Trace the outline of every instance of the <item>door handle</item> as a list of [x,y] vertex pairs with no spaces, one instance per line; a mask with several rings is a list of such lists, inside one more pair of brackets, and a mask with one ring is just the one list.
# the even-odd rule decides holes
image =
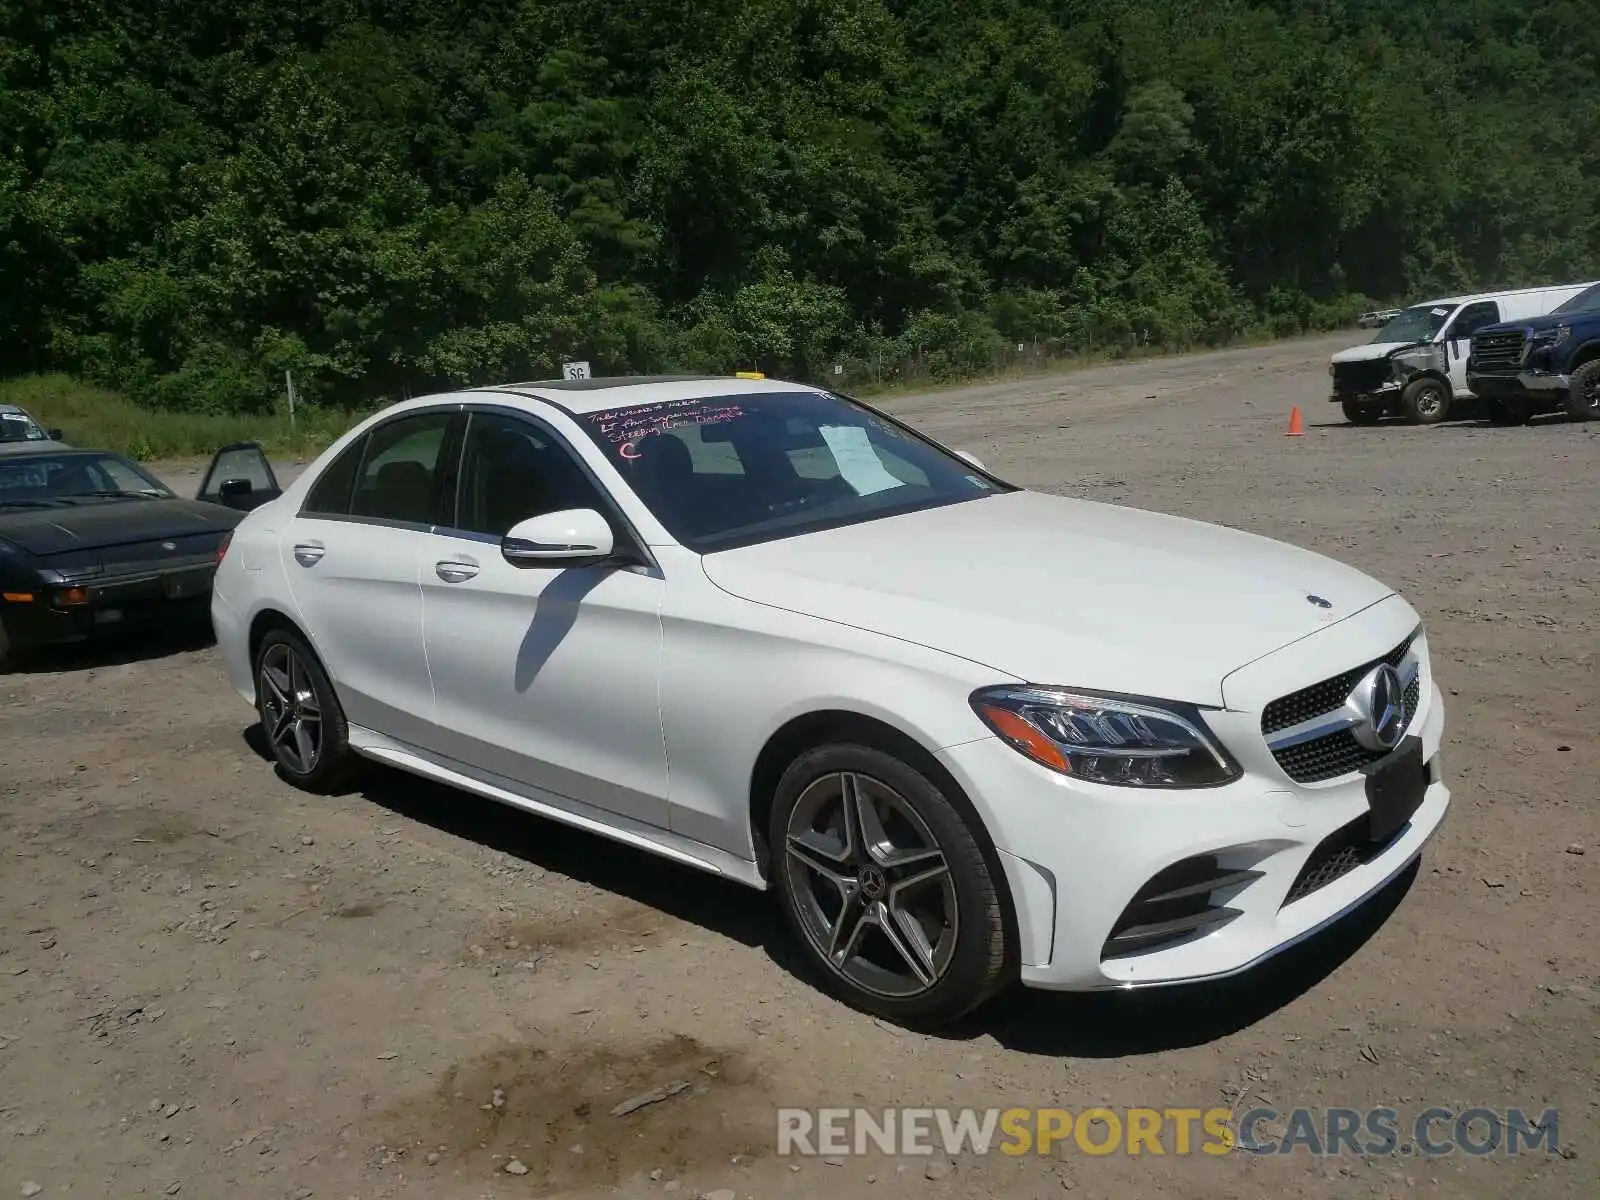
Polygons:
[[304,567],[311,567],[321,560],[325,553],[325,546],[319,541],[297,542],[293,547],[293,554],[297,562]]
[[459,560],[445,560],[436,563],[435,568],[436,573],[441,580],[448,583],[460,583],[474,578],[481,569],[477,563]]

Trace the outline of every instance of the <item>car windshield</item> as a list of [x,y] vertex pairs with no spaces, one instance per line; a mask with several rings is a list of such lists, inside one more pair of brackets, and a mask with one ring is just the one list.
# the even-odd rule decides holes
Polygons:
[[888,418],[841,396],[810,392],[772,392],[709,397],[614,408],[583,417],[589,434],[667,529],[686,547],[705,553],[986,497],[1013,489]]
[[46,431],[35,422],[27,413],[19,411],[0,412],[0,442],[7,443],[48,440]]
[[1415,343],[1432,341],[1456,307],[1451,304],[1432,304],[1417,306],[1403,310],[1380,328],[1374,338],[1374,343]]
[[1552,310],[1552,314],[1563,314],[1581,312],[1600,309],[1600,284],[1596,284],[1589,287]]
[[52,507],[130,498],[171,498],[172,492],[132,463],[110,453],[76,452],[57,454],[28,454],[10,458],[0,457],[0,507]]

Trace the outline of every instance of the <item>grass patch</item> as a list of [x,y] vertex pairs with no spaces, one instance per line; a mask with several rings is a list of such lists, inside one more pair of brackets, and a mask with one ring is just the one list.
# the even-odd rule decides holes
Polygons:
[[[351,426],[391,401],[383,400],[366,410],[301,409],[292,428],[284,411],[262,416],[202,414],[145,409],[118,394],[57,373],[0,380],[0,404],[14,404],[28,411],[48,428],[61,428],[65,441],[75,446],[109,450],[136,460],[208,458],[221,446],[236,442],[258,442],[275,458],[312,458]],[[1094,367],[1198,352],[1195,348],[1151,346],[1128,352],[1036,357],[956,378],[937,378],[912,371],[887,379],[829,376],[821,382],[866,398],[892,399],[904,395],[985,383],[1062,374]],[[1318,332],[1282,335],[1258,328],[1210,351],[1238,349],[1321,336]]]
[[85,384],[61,373],[0,380],[0,404],[14,404],[30,412],[44,427],[61,429],[65,442],[78,447],[109,450],[136,460],[208,457],[221,446],[234,442],[258,442],[275,456],[298,457],[317,453],[364,414],[311,408],[297,414],[297,424],[291,428],[286,414],[259,416],[198,414],[144,409],[116,393]]

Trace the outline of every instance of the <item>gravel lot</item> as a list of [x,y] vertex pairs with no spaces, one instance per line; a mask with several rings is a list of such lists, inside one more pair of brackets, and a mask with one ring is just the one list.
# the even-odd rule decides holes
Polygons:
[[[1023,485],[1214,520],[1309,546],[1354,563],[1403,590],[1424,614],[1450,710],[1446,763],[1456,806],[1421,867],[1369,909],[1240,983],[1132,998],[1009,994],[943,1038],[903,1033],[837,1006],[797,976],[776,909],[763,897],[472,798],[383,772],[346,797],[315,801],[280,784],[262,758],[251,714],[225,686],[214,649],[184,642],[64,655],[0,684],[0,1196],[135,1197],[518,1197],[543,1195],[1100,1197],[1593,1197],[1600,1193],[1600,774],[1597,609],[1600,425],[1346,427],[1326,400],[1326,357],[1346,336],[925,394],[892,407]],[[1561,1154],[1442,1158],[1091,1157],[1071,1147],[1050,1158],[779,1160],[772,1151],[777,1106],[1246,1106],[1559,1107]],[[619,1100],[679,1079],[695,1086],[621,1118],[610,1115]],[[1294,403],[1306,410],[1307,437],[1281,436]],[[192,490],[192,466],[165,464],[169,480]]]

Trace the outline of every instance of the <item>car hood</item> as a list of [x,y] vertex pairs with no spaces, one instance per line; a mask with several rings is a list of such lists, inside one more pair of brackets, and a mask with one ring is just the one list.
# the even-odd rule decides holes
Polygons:
[[0,510],[0,539],[14,544],[40,558],[164,539],[174,540],[226,531],[237,525],[241,514],[225,507],[181,498],[106,500],[41,509]]
[[1575,312],[1562,314],[1549,314],[1501,323],[1478,330],[1476,336],[1493,332],[1534,332],[1551,329],[1583,319],[1596,319],[1600,314],[1593,312]]
[[920,644],[977,662],[1016,679],[1221,705],[1223,678],[1237,668],[1387,598],[1393,591],[1362,573],[1315,553],[1229,528],[1118,506],[1021,491],[707,555],[702,566],[713,584],[738,597]]
[[1333,354],[1330,359],[1334,364],[1369,361],[1384,358],[1398,351],[1428,343],[1415,341],[1368,343],[1351,347]]

